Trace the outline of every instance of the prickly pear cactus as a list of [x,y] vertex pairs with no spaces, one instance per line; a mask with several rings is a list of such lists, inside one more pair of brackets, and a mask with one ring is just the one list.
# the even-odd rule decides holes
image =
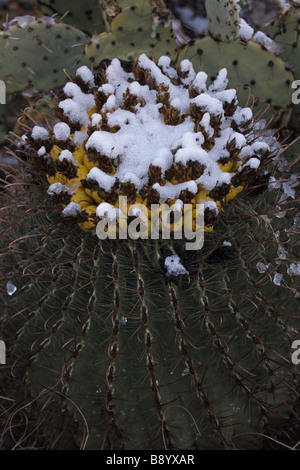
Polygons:
[[186,58],[192,61],[195,68],[199,69],[202,63],[206,67],[210,77],[216,76],[216,62],[221,67],[227,68],[230,86],[237,88],[240,102],[246,104],[250,98],[250,102],[254,99],[256,109],[266,110],[268,106],[272,106],[272,112],[276,115],[277,110],[288,107],[291,102],[292,90],[291,85],[294,79],[292,73],[285,68],[285,63],[278,57],[266,50],[256,42],[252,40],[245,44],[239,41],[231,43],[219,43],[208,36],[200,40],[196,41],[191,45],[183,47],[179,56],[182,59]]
[[126,0],[117,1],[103,1],[104,14],[107,24],[107,32],[92,37],[91,43],[86,46],[86,56],[94,65],[105,59],[113,59],[116,55],[116,51],[119,59],[128,60],[136,59],[141,53],[152,54],[158,59],[162,55],[166,55],[174,57],[177,47],[171,23],[171,14],[169,9],[164,1],[150,0],[138,0],[134,3]]
[[48,0],[39,2],[43,13],[48,16],[56,15],[59,19],[62,17],[64,22],[90,35],[102,33],[105,29],[105,24],[102,13],[101,2],[98,0],[85,0],[83,6],[81,2],[77,2],[73,0],[65,0],[63,3],[56,0],[46,1]]
[[[24,167],[8,174],[2,209],[1,316],[1,336],[7,343],[12,374],[23,383],[40,417],[37,427],[43,429],[44,446],[59,449],[61,439],[67,448],[102,449],[255,449],[261,445],[261,434],[284,425],[292,415],[296,397],[297,368],[291,363],[291,345],[299,330],[299,301],[295,241],[298,209],[291,204],[285,215],[275,207],[293,189],[288,169],[276,166],[282,150],[263,122],[256,123],[251,109],[238,106],[235,90],[228,90],[224,69],[208,89],[205,72],[194,73],[191,62],[185,61],[174,70],[166,56],[157,65],[143,55],[138,62],[123,65],[117,60],[92,74],[87,68],[80,68],[73,80],[66,85],[58,103],[54,123],[36,126],[23,137],[22,153],[28,156]],[[153,186],[161,188],[161,199],[199,198],[208,203],[207,224],[214,229],[206,232],[203,249],[194,251],[186,250],[184,240],[140,240],[99,240],[95,233],[95,223],[118,208],[115,195],[125,194],[134,202],[149,198]],[[125,126],[143,129],[145,141],[154,115],[161,128],[168,132],[166,141],[152,147],[145,173],[137,180],[131,172],[140,171],[138,156],[133,166],[122,132]],[[242,189],[225,198],[233,188],[222,185],[226,179]],[[192,153],[203,168],[188,166]],[[202,178],[205,171],[214,181],[207,194],[209,179]],[[183,183],[190,191],[181,193]],[[78,190],[78,200],[70,202]]]
[[299,22],[300,12],[299,8],[293,8],[277,19],[272,21],[268,29],[268,35],[278,43],[283,46],[283,51],[281,55],[285,61],[289,64],[291,68],[294,71],[296,78],[299,74],[299,66],[297,58],[297,54],[299,27]]
[[14,18],[0,33],[0,49],[1,75],[7,87],[7,94],[33,87],[37,91],[47,91],[62,85],[65,79],[64,69],[74,70],[74,65],[86,62],[83,56],[83,45],[87,39],[85,34],[69,25],[59,24],[49,17],[39,19],[29,16]]
[[[298,40],[300,29],[300,4],[297,8],[292,8],[287,12],[272,22],[268,30],[268,34],[282,46],[283,46],[283,51],[281,55],[292,71],[294,75],[295,80],[299,80],[300,72],[299,61]],[[299,104],[293,108],[292,123],[293,127],[299,131],[299,123],[300,107]]]
[[236,38],[239,30],[239,25],[240,21],[239,16],[239,7],[236,1],[232,0],[206,0],[205,3],[207,14],[210,24],[210,32],[213,37],[217,40],[226,42],[230,42]]

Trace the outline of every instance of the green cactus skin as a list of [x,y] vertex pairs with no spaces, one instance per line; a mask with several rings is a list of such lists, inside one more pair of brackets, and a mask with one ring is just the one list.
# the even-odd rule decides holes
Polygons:
[[278,43],[284,47],[284,51],[282,54],[282,58],[291,65],[294,69],[295,77],[299,76],[300,72],[300,68],[299,64],[297,46],[298,37],[300,29],[299,23],[300,13],[300,8],[294,9],[285,14],[280,16],[276,21],[273,21],[268,29],[268,35]]
[[[132,60],[136,58],[143,52],[149,55],[153,54],[156,59],[164,54],[174,58],[177,48],[171,24],[166,21],[163,25],[159,18],[160,10],[155,10],[156,13],[155,20],[153,20],[153,7],[152,3],[159,3],[148,0],[137,0],[133,5],[133,1],[111,2],[102,2],[108,4],[111,8],[107,10],[111,13],[108,22],[109,31],[93,37],[91,42],[86,46],[86,56],[93,63],[98,63],[104,59],[112,59],[117,55],[119,59],[126,60]],[[110,6],[113,2],[114,9]]]
[[206,0],[205,3],[208,18],[210,23],[210,33],[214,39],[225,42],[230,42],[236,39],[238,34],[240,21],[239,16],[239,8],[237,4],[234,0]]
[[[299,328],[299,302],[295,295],[297,287],[295,277],[288,275],[282,265],[278,266],[278,233],[285,234],[284,246],[288,253],[288,263],[295,258],[295,235],[289,231],[297,208],[288,212],[288,217],[263,216],[259,214],[271,214],[280,195],[275,191],[261,193],[257,196],[248,194],[227,205],[214,231],[207,235],[203,251],[186,253],[182,242],[160,244],[155,242],[107,241],[100,242],[95,235],[81,232],[76,226],[61,223],[56,208],[51,206],[36,181],[24,186],[24,176],[19,175],[15,181],[21,191],[7,191],[2,209],[1,262],[1,338],[6,341],[12,374],[23,381],[45,419],[44,441],[52,448],[73,414],[79,427],[74,441],[63,444],[69,448],[104,449],[257,449],[262,439],[256,434],[267,430],[266,425],[281,426],[288,421],[297,394],[293,387],[297,369],[291,362],[291,344]],[[190,275],[167,281],[163,272],[164,258],[177,252]],[[280,269],[284,272],[280,287],[272,282],[273,273]],[[268,271],[260,274],[256,266],[257,262],[269,263]],[[18,288],[13,295],[8,295],[6,285],[9,280]]]
[[219,68],[226,67],[228,71],[229,87],[237,88],[239,102],[245,104],[249,97],[249,91],[256,98],[255,103],[257,110],[264,110],[270,103],[270,111],[264,116],[268,117],[276,114],[279,109],[289,107],[291,103],[291,97],[292,93],[291,84],[294,79],[292,73],[285,68],[285,64],[281,58],[277,57],[254,41],[250,40],[245,44],[239,40],[229,43],[217,42],[207,35],[206,37],[192,42],[192,45],[188,45],[182,48],[179,55],[178,60],[187,59],[191,60],[196,71],[203,66],[207,73],[215,77]]
[[85,64],[86,60],[84,56],[84,45],[87,40],[87,36],[80,31],[68,25],[56,23],[52,23],[44,19],[38,19],[40,20],[30,21],[25,27],[21,27],[17,24],[12,24],[9,28],[4,31],[0,31],[0,57],[1,69],[0,67],[1,78],[5,81],[7,89],[7,93],[12,93],[18,91],[22,91],[29,87],[33,88],[37,91],[47,91],[62,85],[65,80],[65,76],[64,69],[68,69],[71,74],[77,64]]
[[62,17],[64,22],[90,35],[102,33],[105,29],[105,24],[102,13],[102,9],[99,0],[85,0],[83,6],[81,1],[67,0],[62,3],[57,0],[46,1],[39,1],[41,10],[47,15],[50,16],[54,14],[58,15],[58,18]]
[[[284,50],[281,56],[284,61],[288,64],[294,75],[294,80],[299,80],[300,74],[299,54],[298,47],[298,41],[300,29],[300,8],[293,8],[284,15],[282,15],[275,21],[271,24],[268,30],[270,37],[283,46]],[[294,105],[290,124],[295,129],[298,135],[299,127],[300,105]]]

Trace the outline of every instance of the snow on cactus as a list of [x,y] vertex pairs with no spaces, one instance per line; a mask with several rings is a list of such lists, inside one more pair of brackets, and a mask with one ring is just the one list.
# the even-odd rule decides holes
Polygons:
[[[269,135],[267,144],[262,136],[261,126],[255,122],[251,108],[239,106],[235,89],[227,89],[227,69],[221,69],[213,83],[208,84],[208,75],[203,71],[196,72],[190,60],[183,60],[176,68],[172,67],[170,58],[163,56],[156,63],[143,54],[133,63],[124,65],[117,59],[113,59],[106,69],[94,74],[86,67],[79,68],[74,79],[66,84],[56,110],[58,118],[52,130],[36,126],[28,137],[32,146],[36,150],[35,163],[46,172],[48,181],[52,188],[55,183],[57,190],[49,192],[65,207],[71,203],[77,204],[71,218],[76,219],[83,230],[92,231],[100,219],[97,207],[104,202],[118,208],[118,195],[126,196],[129,204],[140,203],[150,209],[152,204],[191,204],[194,211],[197,204],[204,204],[205,231],[211,229],[225,202],[235,197],[245,188],[250,186],[261,167],[272,155]],[[57,184],[61,184],[61,199]],[[68,192],[68,186],[76,189]]]

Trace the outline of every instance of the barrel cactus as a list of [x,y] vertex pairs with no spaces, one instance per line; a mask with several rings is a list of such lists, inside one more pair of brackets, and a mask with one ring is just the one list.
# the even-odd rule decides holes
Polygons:
[[[124,449],[255,449],[261,445],[261,435],[271,429],[278,429],[291,418],[297,395],[297,369],[291,360],[291,347],[299,329],[299,302],[295,239],[298,221],[296,207],[289,203],[285,214],[276,209],[283,196],[295,187],[290,164],[282,165],[282,148],[264,122],[254,117],[251,108],[239,105],[235,90],[227,88],[226,70],[222,69],[210,85],[203,70],[195,72],[190,61],[184,60],[174,67],[164,55],[156,63],[142,54],[135,62],[105,61],[92,72],[83,65],[58,95],[53,117],[24,130],[16,152],[23,164],[6,172],[6,188],[3,192],[1,250],[1,337],[6,342],[11,374],[26,391],[27,412],[38,416],[36,428],[42,429],[42,443],[47,448]],[[150,209],[151,204],[164,203],[182,208],[187,204],[192,212],[191,224],[194,229],[196,203],[204,207],[204,243],[201,249],[186,249],[186,240],[177,238],[174,226],[168,239],[143,236],[124,239],[99,237],[98,226],[105,219],[120,221],[122,209],[118,204],[119,196],[126,196],[128,204]],[[141,215],[141,210],[129,213],[128,224]]]

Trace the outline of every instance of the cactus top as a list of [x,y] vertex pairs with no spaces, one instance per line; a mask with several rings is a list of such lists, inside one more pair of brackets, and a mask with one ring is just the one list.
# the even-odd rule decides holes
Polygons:
[[251,179],[265,158],[270,154],[270,148],[261,137],[257,137],[251,108],[238,106],[236,90],[228,89],[227,70],[222,68],[209,86],[207,74],[202,70],[196,73],[191,62],[185,59],[174,69],[168,57],[162,56],[156,63],[143,54],[133,63],[123,63],[114,58],[107,67],[94,73],[85,66],[79,68],[74,79],[65,85],[62,98],[57,107],[58,122],[50,130],[38,125],[33,128],[30,140],[37,152],[36,163],[44,167],[50,185],[48,193],[59,198],[65,207],[62,215],[80,217],[79,221],[83,229],[90,230],[94,227],[99,213],[96,207],[106,202],[114,207],[118,206],[118,195],[126,195],[130,204],[141,201],[148,206],[153,203],[204,203],[206,214],[206,226],[210,228],[224,201],[236,196]]

